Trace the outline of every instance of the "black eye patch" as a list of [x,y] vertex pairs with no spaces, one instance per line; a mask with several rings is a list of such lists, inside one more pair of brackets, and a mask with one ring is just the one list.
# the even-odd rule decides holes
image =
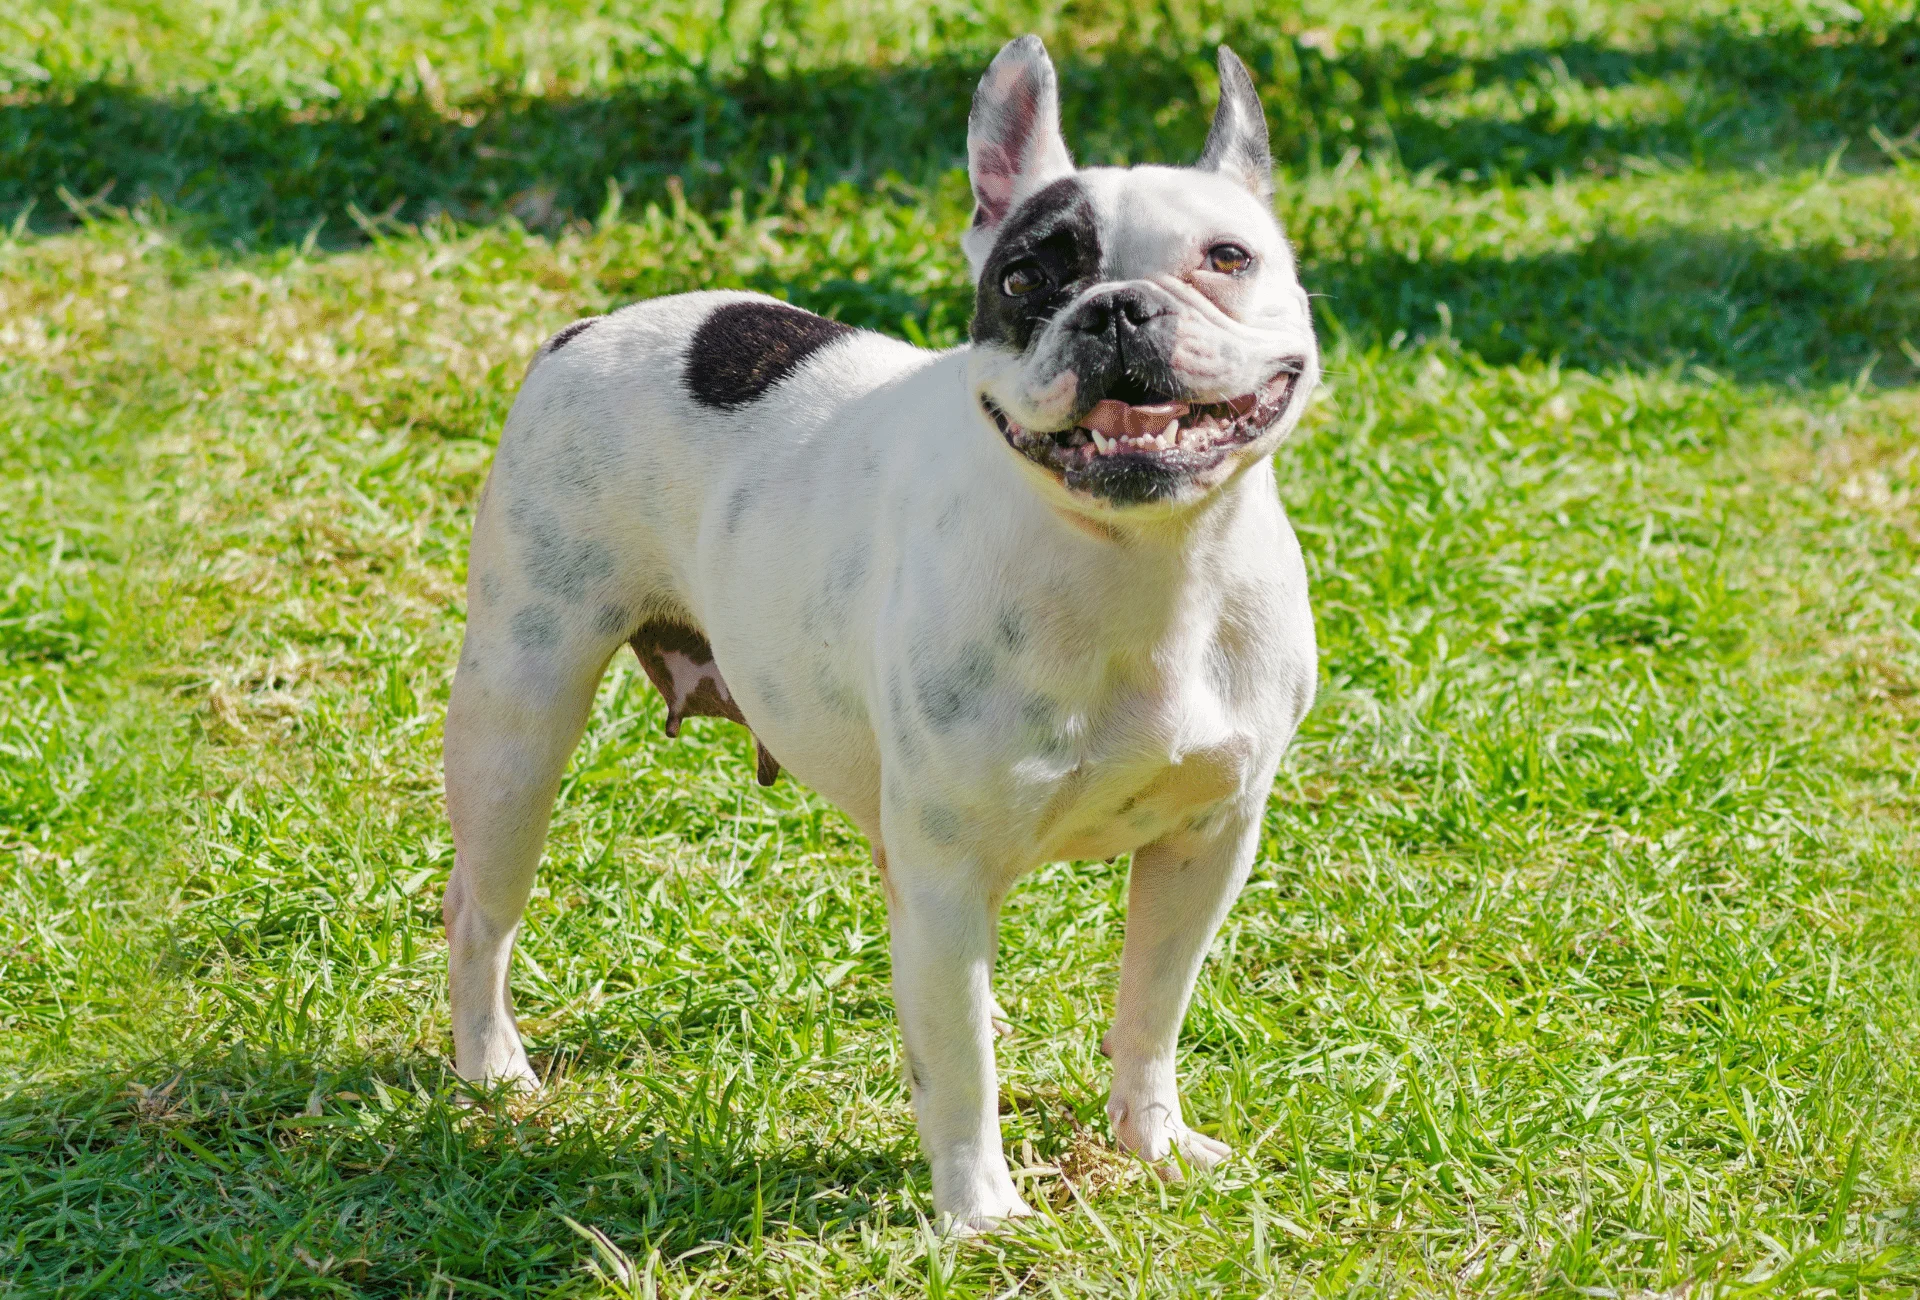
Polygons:
[[[970,336],[975,344],[991,344],[1022,353],[1040,328],[1098,276],[1101,253],[1092,205],[1078,181],[1068,176],[1034,194],[1013,213],[988,256],[980,278]],[[1037,268],[1045,282],[1027,292],[1011,295],[1004,290],[1010,268]]]

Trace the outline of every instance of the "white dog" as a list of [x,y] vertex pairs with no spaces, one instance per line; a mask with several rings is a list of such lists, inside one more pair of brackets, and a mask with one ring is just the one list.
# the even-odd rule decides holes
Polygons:
[[765,784],[784,766],[839,806],[870,840],[889,908],[894,992],[935,1208],[951,1225],[979,1227],[1027,1211],[1010,1175],[998,1129],[991,978],[999,904],[1037,863],[1133,854],[1116,1018],[1102,1042],[1115,1071],[1107,1110],[1119,1145],[1172,1172],[1173,1153],[1208,1168],[1230,1152],[1185,1123],[1174,1074],[1178,1033],[1204,953],[1249,871],[1275,769],[1314,692],[1316,655],[1303,561],[1277,496],[1271,455],[1298,419],[1319,373],[1307,299],[1274,216],[1265,116],[1244,65],[1222,48],[1218,113],[1196,167],[1075,168],[1059,133],[1056,76],[1040,41],[1026,36],[1001,50],[977,90],[967,136],[976,213],[963,241],[978,289],[970,346],[930,353],[744,292],[662,298],[568,326],[541,348],[510,413],[474,526],[466,633],[445,725],[445,775],[457,854],[445,901],[457,1070],[468,1079],[534,1081],[510,1007],[508,963],[560,780],[611,655],[628,643],[668,703],[670,736],[687,714],[721,715],[751,727]]

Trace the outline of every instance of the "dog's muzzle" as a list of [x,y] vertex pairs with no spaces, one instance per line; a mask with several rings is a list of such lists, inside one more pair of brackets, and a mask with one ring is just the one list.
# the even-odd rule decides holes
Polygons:
[[1055,431],[1034,431],[1016,423],[985,394],[980,395],[982,406],[1013,450],[1059,476],[1068,487],[1126,504],[1160,499],[1174,494],[1181,482],[1215,468],[1233,454],[1268,431],[1285,413],[1306,363],[1298,358],[1286,361],[1274,377],[1257,390],[1224,400],[1203,403],[1177,400],[1132,404],[1112,399],[1099,401],[1070,427]]

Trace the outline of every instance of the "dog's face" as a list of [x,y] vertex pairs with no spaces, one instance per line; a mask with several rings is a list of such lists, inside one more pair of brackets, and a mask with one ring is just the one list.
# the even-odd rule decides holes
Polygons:
[[1177,510],[1203,500],[1240,470],[1271,453],[1296,421],[1319,372],[1309,308],[1287,243],[1271,212],[1271,171],[1264,114],[1241,61],[1221,48],[1221,99],[1205,150],[1196,167],[1074,168],[1060,135],[1055,73],[1039,40],[1030,36],[1011,42],[996,57],[977,91],[969,125],[970,171],[977,207],[964,243],[976,279],[972,391],[997,432],[1047,490],[1084,512]]

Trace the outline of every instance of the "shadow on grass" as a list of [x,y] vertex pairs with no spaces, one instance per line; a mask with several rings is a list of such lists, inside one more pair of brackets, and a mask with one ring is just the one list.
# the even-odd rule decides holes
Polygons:
[[[309,116],[266,107],[230,113],[204,98],[156,98],[105,83],[71,87],[49,98],[0,105],[0,216],[33,199],[37,218],[64,219],[55,190],[159,202],[169,223],[244,252],[317,235],[323,244],[358,241],[347,207],[419,221],[439,212],[478,223],[512,212],[526,224],[551,227],[598,211],[612,178],[624,191],[655,198],[673,179],[697,210],[724,205],[734,190],[764,188],[775,157],[821,181],[897,176],[930,188],[962,164],[966,104],[987,52],[967,51],[896,69],[846,68],[709,81],[694,73],[589,99],[504,97],[440,112],[419,98],[386,98]],[[1477,60],[1376,49],[1334,57],[1296,38],[1248,29],[1229,36],[1258,66],[1281,159],[1300,168],[1362,143],[1396,150],[1405,164],[1482,177],[1610,167],[1627,154],[1670,154],[1713,165],[1808,160],[1847,143],[1858,166],[1885,160],[1867,138],[1870,127],[1897,134],[1920,124],[1920,22],[1870,32],[1746,34],[1708,23],[1651,50],[1627,51],[1586,43],[1512,51]],[[1413,261],[1385,251],[1352,260],[1346,231],[1294,221],[1308,287],[1322,296],[1323,319],[1363,344],[1449,332],[1465,348],[1496,364],[1555,357],[1575,367],[1700,365],[1748,383],[1851,380],[1871,363],[1881,384],[1913,381],[1920,271],[1911,260],[1862,258],[1833,244],[1794,250],[1676,227],[1637,239],[1604,235],[1575,250],[1534,256]],[[1119,161],[1190,160],[1206,130],[1206,52],[1115,49],[1061,62],[1069,134],[1082,158]],[[885,265],[820,265],[803,281],[787,270],[699,267],[702,285],[765,289],[853,323],[898,334],[909,316],[933,338],[957,338],[972,304],[962,283],[927,293],[924,276],[907,286]],[[1573,112],[1567,92],[1685,83],[1679,106],[1638,118]],[[617,257],[600,274],[615,299],[659,292],[657,284],[625,284]],[[925,192],[891,185],[878,190],[917,203]]]
[[1494,365],[1551,359],[1587,370],[1698,365],[1744,383],[1816,383],[1855,380],[1868,366],[1877,385],[1907,384],[1920,378],[1911,348],[1920,347],[1920,261],[1859,257],[1834,244],[1786,251],[1737,237],[1674,229],[1644,240],[1601,236],[1572,251],[1504,260],[1492,257],[1412,261],[1384,254],[1356,261],[1303,261],[1302,279],[1316,295],[1320,322],[1366,346],[1403,332],[1410,338],[1450,335],[1467,351]]
[[121,1276],[130,1289],[212,1281],[226,1293],[289,1278],[387,1288],[450,1280],[521,1290],[572,1274],[589,1251],[560,1216],[599,1228],[638,1261],[654,1245],[666,1257],[715,1242],[714,1261],[769,1230],[824,1236],[873,1216],[884,1198],[892,1218],[911,1224],[900,1189],[913,1153],[790,1147],[754,1134],[722,1083],[679,1091],[661,1084],[635,1113],[582,1122],[565,1101],[474,1109],[457,1104],[456,1082],[439,1061],[393,1059],[320,1064],[297,1056],[236,1056],[226,1059],[28,1085],[0,1094],[0,1189],[5,1189],[0,1268],[34,1293]]
[[[1491,365],[1552,360],[1584,370],[1698,365],[1742,383],[1809,384],[1853,381],[1868,369],[1876,386],[1903,385],[1920,379],[1910,347],[1920,351],[1920,261],[1864,257],[1835,243],[1787,250],[1742,237],[1679,228],[1636,239],[1602,234],[1574,249],[1530,256],[1413,260],[1384,250],[1355,259],[1340,252],[1341,235],[1294,226],[1301,248],[1301,279],[1312,293],[1323,338],[1344,335],[1363,348],[1396,340],[1447,337]],[[855,325],[898,334],[903,314],[927,322],[965,322],[972,308],[972,291],[964,283],[917,296],[898,287],[883,266],[864,284],[830,276],[808,281],[768,268],[712,285],[768,291]],[[617,264],[603,276],[602,286],[623,297]]]
[[[380,98],[319,111],[261,107],[229,112],[208,96],[153,96],[110,83],[86,83],[0,106],[0,214],[35,202],[37,221],[65,220],[58,189],[128,205],[151,200],[217,245],[249,248],[301,240],[318,227],[323,243],[358,239],[347,205],[416,222],[438,212],[480,222],[510,211],[535,227],[595,214],[610,182],[652,198],[675,176],[697,207],[724,203],[732,189],[763,185],[774,157],[820,181],[869,182],[891,173],[922,184],[962,164],[967,104],[990,49],[952,51],[922,64],[885,69],[843,67],[783,74],[754,70],[723,80],[685,71],[590,98],[500,96],[438,109],[421,97]],[[1264,87],[1279,161],[1296,169],[1336,158],[1353,145],[1391,149],[1409,166],[1467,178],[1613,168],[1626,156],[1667,156],[1705,165],[1794,164],[1848,145],[1853,166],[1875,165],[1872,129],[1896,136],[1920,124],[1920,22],[1877,30],[1749,34],[1705,23],[1656,48],[1631,52],[1589,42],[1509,51],[1481,59],[1366,48],[1337,56],[1268,27],[1228,32]],[[1197,154],[1209,120],[1210,50],[1112,47],[1060,63],[1068,134],[1080,158],[1109,162],[1187,161]],[[1610,108],[1595,97],[1638,86],[1655,94]]]

